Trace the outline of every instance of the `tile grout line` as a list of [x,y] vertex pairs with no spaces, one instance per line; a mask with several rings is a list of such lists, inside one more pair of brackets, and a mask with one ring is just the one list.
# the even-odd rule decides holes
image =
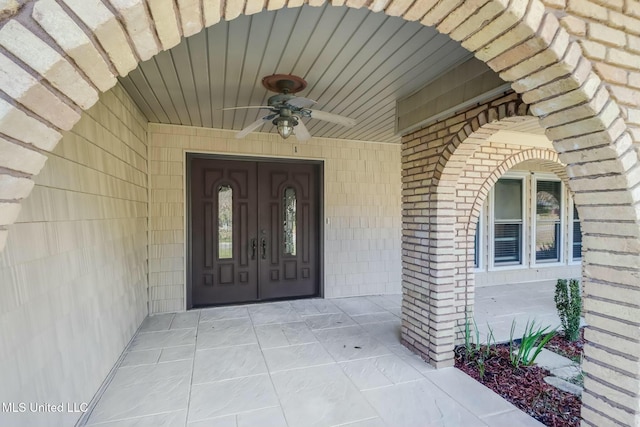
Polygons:
[[267,374],[278,403],[278,405],[285,421],[287,427],[289,426],[289,421],[285,413],[280,396],[277,391],[270,371],[264,353],[262,346],[259,344],[259,340],[255,330],[255,326],[253,322],[253,318],[251,317],[251,313],[249,313],[250,318],[253,332],[259,347],[265,366],[267,369]]
[[[314,331],[310,329],[322,347],[330,356],[334,360],[336,365],[340,371],[345,376],[347,380],[354,388],[361,397],[373,411],[382,422],[385,423],[378,410],[371,403],[360,389],[355,382],[345,371],[341,363],[346,363],[361,360],[369,360],[384,356],[372,356],[367,358],[338,362],[332,354],[328,350],[316,334],[315,332],[325,330],[327,329],[323,329]],[[359,328],[390,352],[389,355],[395,355],[388,347],[371,335],[360,325],[356,324]],[[346,425],[365,420],[362,420],[356,420],[334,426],[332,427],[337,427],[341,425]],[[344,313],[347,317],[353,320],[351,316],[345,312]],[[377,417],[366,418],[369,419],[374,419]],[[340,329],[338,328],[328,328],[331,329]],[[341,311],[342,309],[336,305]]]
[[130,420],[142,419],[142,418],[175,413],[185,411],[184,409],[179,409],[181,410],[176,410],[159,412],[124,418],[121,418],[104,421],[98,423],[90,424],[86,425],[86,427],[99,427],[108,424]]
[[353,424],[371,420],[379,419],[381,420],[383,419],[379,416],[375,417],[369,417],[356,420],[347,422],[348,423],[335,424],[329,427],[348,427],[348,426]]
[[171,330],[171,326],[172,326],[176,318],[176,314],[178,313],[173,313],[171,320],[171,322],[169,322],[169,325],[168,330]]
[[[260,343],[260,341],[257,336],[256,327],[260,326],[279,325],[290,323],[290,322],[270,323],[262,325],[255,325],[254,320],[249,310],[249,319],[251,323],[253,334],[256,340],[267,369],[267,374],[268,374],[273,388],[276,393],[280,409],[285,417],[285,423],[286,421],[286,416],[282,407],[282,403],[276,390],[272,375],[276,373],[308,368],[309,367],[304,367],[275,371],[271,371],[266,363],[265,350]],[[316,333],[324,330],[344,328],[344,327],[353,326],[360,328],[365,334],[371,337],[374,341],[378,342],[390,352],[387,356],[394,355],[394,353],[359,324],[348,325],[341,327],[312,330],[307,323],[305,317],[309,316],[302,316],[294,307],[294,311],[302,318],[297,322],[303,324],[311,333],[316,340],[318,339]],[[350,377],[346,375],[340,364],[331,353],[327,352],[327,353],[334,362],[311,366],[324,366],[337,365],[339,371],[343,374],[362,397],[371,406],[357,386],[353,382]],[[273,347],[276,348],[280,348],[298,346],[313,344],[319,344],[326,352],[326,349],[320,340],[311,343],[291,344],[290,338],[285,334],[285,338],[289,344],[288,346]],[[342,312],[340,313],[319,313],[319,315],[326,314],[345,314],[350,320],[354,319],[346,313]],[[383,356],[372,356],[367,358],[351,360],[353,361],[371,359]],[[374,411],[377,415],[377,412],[374,407]],[[385,311],[390,313],[388,310],[384,309]],[[373,322],[376,323],[384,323],[382,322]],[[237,420],[237,413],[236,415],[236,422]]]
[[[445,390],[433,380],[425,376],[425,378],[437,388],[442,393],[450,398],[480,421],[483,421],[480,415],[479,415],[453,395]],[[489,389],[489,391],[497,396],[502,400],[512,406],[513,408],[503,412],[510,412],[514,408],[519,411],[524,412],[506,400],[496,393]],[[457,368],[454,367],[446,368],[447,369],[453,369],[463,374],[472,380],[475,381],[465,373]],[[488,389],[487,387],[481,384],[484,387]]]
[[254,374],[246,375],[235,377],[220,379],[212,381],[208,381],[199,383],[192,384],[198,386],[211,384],[215,384],[228,382],[238,380],[249,378],[259,377],[264,375],[269,372],[267,371],[268,372],[263,372]]
[[234,417],[236,426],[237,426],[237,417],[241,415],[249,414],[255,412],[262,411],[266,409],[279,408],[279,406],[275,405],[271,406],[262,407],[230,414],[200,419],[192,421],[192,423],[200,423],[204,421],[208,421],[221,419],[229,417]]
[[[356,326],[362,329],[366,335],[368,332],[360,325],[354,322],[354,325],[349,325],[341,327],[318,329],[314,330],[307,326],[318,342],[324,350],[334,361],[334,363],[347,380],[354,388],[357,392],[377,416],[378,419],[383,420],[375,407],[369,402],[350,376],[346,374],[341,363],[345,363],[360,360],[374,359],[382,356],[373,356],[366,358],[339,362],[328,350],[316,334],[316,332],[334,329],[339,329],[351,326]],[[374,419],[377,417],[371,417],[366,419],[350,421],[332,427],[336,427],[370,419]],[[353,318],[347,313],[343,311],[337,304],[336,306],[341,312],[343,314],[353,321]],[[332,364],[326,364],[324,365],[315,365],[318,366],[329,366]],[[296,368],[289,370],[305,369],[304,367],[302,368]],[[388,348],[378,341],[382,345],[393,354]],[[341,314],[339,313],[330,313],[333,314]],[[278,372],[285,372],[284,370]]]
[[373,387],[360,390],[361,393],[375,390],[379,390],[399,385],[409,384],[423,381],[426,379],[424,378],[420,378],[416,379],[405,381],[395,383],[393,382],[390,384],[385,385],[381,386]]
[[107,390],[120,366],[129,352],[133,342],[140,332],[143,323],[149,316],[147,315],[140,324],[116,361],[114,365],[108,373],[89,403],[89,407],[85,413],[78,419],[74,425],[76,427],[82,427],[87,425],[87,423],[91,418],[95,409],[101,400],[104,394]]
[[[182,410],[160,412],[156,413],[113,420],[104,421],[99,423],[86,424],[90,420],[94,410],[102,398],[103,394],[113,386],[113,381],[117,373],[120,369],[137,368],[141,367],[156,366],[160,364],[177,362],[186,360],[188,359],[183,359],[164,362],[159,361],[164,348],[141,350],[139,351],[152,351],[157,350],[159,351],[158,358],[154,363],[150,363],[130,366],[122,366],[122,364],[128,355],[131,354],[130,347],[134,341],[140,334],[139,329],[131,339],[129,343],[115,364],[101,387],[100,396],[93,406],[90,411],[87,411],[88,415],[80,425],[80,419],[76,425],[76,426],[93,425],[99,426],[99,425],[111,422],[140,418],[147,416],[151,416],[181,411]],[[155,331],[153,332],[166,332],[167,330]],[[174,346],[168,348],[182,347],[180,346]]]
[[[198,316],[195,327],[195,334],[194,355],[192,360],[190,378],[190,386],[186,409],[187,413],[187,420],[184,422],[188,423],[189,408],[194,378],[195,357],[198,339],[200,325],[206,322],[201,322],[202,311],[198,309]],[[294,311],[302,318],[293,322],[276,323],[261,325],[259,326],[280,325],[290,323],[299,323],[305,326],[317,340],[316,332],[331,329],[338,329],[350,326],[360,327],[364,333],[369,336],[375,341],[380,342],[377,338],[370,334],[368,330],[362,328],[363,325],[356,323],[336,328],[328,328],[316,330],[311,330],[305,320],[305,316],[302,316],[294,307]],[[248,318],[252,328],[254,338],[256,338],[256,343],[244,344],[245,345],[258,345],[264,361],[266,365],[266,359],[264,354],[264,350],[257,339],[257,335],[256,326],[253,322],[253,318],[248,310]],[[289,346],[275,347],[276,348],[295,346],[299,346],[307,344],[319,344],[326,352],[326,349],[322,342],[318,341],[309,343],[291,344],[290,338],[285,334]],[[374,359],[378,357],[388,356],[395,354],[382,342],[379,343],[392,352],[387,355],[372,356],[366,358],[343,361],[348,362],[370,359]],[[165,332],[170,330],[175,321],[175,313],[174,313],[169,326],[169,329],[158,331],[150,331],[144,333]],[[335,364],[340,366],[340,364],[331,353],[327,352],[334,361],[333,363],[321,364],[312,366],[322,366]],[[275,387],[271,373],[267,366],[267,373],[270,377],[271,384],[275,392]],[[158,349],[150,349],[138,350],[141,351],[160,350],[160,356],[166,348],[162,347]],[[280,405],[280,409],[284,415],[284,413],[280,399],[276,391],[276,396]],[[211,349],[242,346],[243,344],[220,347],[215,347]],[[240,317],[242,318],[218,319],[225,321],[229,320],[246,319],[247,317]],[[223,381],[240,378],[251,377],[249,376],[245,376],[221,380]],[[168,348],[185,347],[189,345],[182,345],[180,346],[173,346]],[[344,315],[353,320],[353,318],[346,313],[342,312]],[[339,313],[318,313],[319,315],[326,314],[341,314]],[[272,373],[277,373],[287,371],[286,368],[285,370],[275,371]],[[193,328],[179,328],[182,330],[191,329]],[[361,392],[356,385],[356,389],[360,394]],[[304,367],[300,368],[292,368],[295,369],[304,369]],[[344,369],[339,370],[344,374]],[[159,360],[154,364],[160,364]],[[351,383],[353,383],[349,377],[347,376]],[[385,323],[383,322],[373,322],[376,323]],[[212,381],[216,383],[221,381]],[[169,411],[168,413],[177,411]],[[148,414],[152,416],[156,414]],[[143,365],[135,365],[138,366],[145,366]],[[242,411],[245,412],[252,412],[250,411]],[[371,313],[364,313],[365,315]]]
[[201,310],[198,310],[198,318],[196,323],[194,349],[194,353],[191,366],[191,371],[189,385],[189,391],[187,399],[186,412],[185,422],[184,426],[187,427],[189,421],[190,405],[191,398],[193,385],[193,379],[195,363],[197,347],[198,337],[199,328],[198,327],[200,322],[199,321],[201,314]]

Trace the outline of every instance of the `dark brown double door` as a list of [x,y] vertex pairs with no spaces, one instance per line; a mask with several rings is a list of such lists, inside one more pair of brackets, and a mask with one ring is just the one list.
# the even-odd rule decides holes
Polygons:
[[319,165],[308,163],[264,162],[191,157],[190,162],[191,209],[191,306],[200,306],[317,295],[319,279],[318,263],[319,197],[318,189]]

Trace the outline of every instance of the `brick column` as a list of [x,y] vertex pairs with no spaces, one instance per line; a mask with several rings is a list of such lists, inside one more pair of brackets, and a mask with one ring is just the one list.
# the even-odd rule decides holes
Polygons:
[[[489,135],[502,128],[488,123],[505,118],[527,113],[527,108],[515,93],[511,93],[488,101],[483,105],[475,106],[404,137],[402,154],[403,170],[403,317],[402,339],[404,343],[436,367],[453,366],[453,350],[459,326],[464,319],[466,302],[456,295],[460,293],[459,272],[461,263],[467,263],[468,249],[462,249],[464,259],[459,258],[460,249],[456,245],[456,227],[458,220],[457,190],[460,176],[473,154]],[[482,182],[494,171],[485,165],[478,165],[477,169],[485,172]],[[490,163],[495,166],[499,163],[494,158]]]

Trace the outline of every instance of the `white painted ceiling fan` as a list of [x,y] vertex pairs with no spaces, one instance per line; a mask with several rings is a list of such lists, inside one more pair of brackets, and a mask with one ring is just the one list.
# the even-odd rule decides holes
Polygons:
[[278,94],[268,98],[268,106],[251,106],[228,108],[222,110],[249,109],[255,108],[269,110],[270,112],[249,125],[236,134],[236,138],[241,139],[270,120],[277,128],[279,134],[285,139],[294,134],[299,141],[306,141],[312,137],[301,118],[310,118],[325,121],[352,128],[357,122],[350,118],[309,108],[317,102],[308,98],[296,97],[294,94],[304,89],[307,85],[306,81],[300,77],[288,74],[275,74],[262,78],[262,84],[268,90]]

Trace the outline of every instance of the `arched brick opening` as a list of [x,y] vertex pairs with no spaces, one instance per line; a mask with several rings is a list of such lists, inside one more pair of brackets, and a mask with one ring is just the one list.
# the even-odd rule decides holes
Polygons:
[[[456,193],[460,187],[460,176],[478,151],[491,135],[506,127],[512,121],[531,119],[528,107],[517,94],[511,93],[470,109],[445,121],[451,125],[445,130],[439,123],[421,131],[420,141],[437,142],[432,150],[429,187],[405,200],[425,199],[428,214],[424,216],[426,230],[430,231],[428,238],[419,240],[420,246],[411,248],[420,254],[421,262],[428,272],[423,278],[428,284],[421,297],[405,293],[404,304],[412,304],[418,298],[422,307],[429,307],[427,325],[435,325],[426,332],[437,339],[437,344],[427,348],[421,336],[422,324],[416,330],[411,319],[402,333],[405,343],[437,364],[446,366],[453,364],[453,349],[456,333],[456,327],[464,317],[464,311],[459,312],[457,302],[460,291],[456,284],[456,276],[461,256],[458,252],[456,230],[461,225],[457,220],[465,206],[456,202],[458,197]],[[479,186],[469,190],[486,191],[476,195],[484,200],[489,190]],[[438,298],[430,298],[431,293],[438,293]],[[417,226],[411,224],[404,224],[410,229]],[[407,236],[405,232],[405,242],[412,242]],[[479,216],[479,209],[471,215]],[[416,295],[421,293],[415,289]]]
[[500,102],[495,105],[484,104],[464,115],[469,116],[459,132],[446,144],[447,149],[439,159],[436,167],[431,185],[431,192],[437,192],[443,189],[439,182],[448,183],[456,182],[461,171],[479,147],[484,144],[489,136],[505,128],[508,123],[524,120],[531,116],[528,106],[515,93],[499,100]]
[[[564,165],[559,161],[558,154],[555,150],[520,146],[514,143],[513,147],[490,142],[489,138],[497,132],[517,123],[536,120],[530,113],[528,106],[517,95],[512,93],[476,107],[461,115],[453,129],[461,129],[448,137],[439,149],[442,153],[437,162],[427,197],[433,202],[434,212],[428,216],[435,220],[429,240],[422,243],[431,254],[441,252],[429,266],[441,285],[447,284],[447,291],[440,293],[439,298],[429,302],[433,308],[432,315],[440,310],[446,313],[446,322],[442,322],[435,316],[430,319],[439,324],[440,345],[437,351],[442,351],[443,359],[452,352],[454,343],[463,325],[468,305],[473,305],[474,280],[473,273],[469,274],[469,263],[473,264],[473,246],[476,223],[484,202],[497,179],[518,163],[535,159],[546,161],[568,187],[569,182]],[[409,345],[413,345],[411,334],[404,337]],[[433,132],[442,132],[439,128]]]
[[[637,322],[640,312],[637,289],[639,238],[638,192],[634,190],[640,178],[633,134],[637,139],[637,128],[629,129],[635,100],[625,100],[621,86],[606,86],[600,78],[614,79],[601,67],[594,73],[592,63],[540,0],[505,3],[492,0],[479,7],[476,2],[442,2],[422,0],[413,3],[400,0],[367,2],[348,0],[347,7],[362,7],[432,26],[456,40],[512,83],[538,117],[567,167],[570,184],[584,222],[586,312],[592,344],[586,350],[585,417],[592,426],[614,422],[630,425],[637,424],[640,416]],[[161,50],[175,46],[180,40],[218,22],[261,11],[266,2],[233,0],[133,1],[38,0],[17,3],[6,8],[0,32],[0,134],[0,248],[4,246],[9,227],[19,214],[21,200],[28,196],[33,184],[30,178],[43,168],[47,152],[55,146],[63,130],[70,129],[79,119],[81,112],[96,103],[98,93],[114,86],[117,75],[124,75]],[[406,178],[414,172],[432,174],[432,163],[424,162],[421,144],[438,140],[410,142],[420,132],[405,138],[403,149],[405,183],[406,205],[404,293],[405,335],[433,364],[445,366],[450,360],[440,348],[449,346],[448,338],[439,336],[441,328],[451,322],[450,312],[428,302],[448,298],[450,281],[441,276],[443,270],[430,265],[446,266],[448,259],[446,238],[423,256],[419,246],[442,224],[451,224],[455,218],[426,214],[409,215],[414,203],[444,207],[450,194],[441,193],[421,199],[431,184],[427,176],[414,180]],[[268,10],[301,6],[303,2],[268,1]],[[593,8],[593,13],[608,19],[607,10]],[[311,7],[325,2],[312,0]],[[622,114],[618,102],[626,104]],[[610,19],[625,18],[619,14]]]
[[[456,265],[454,280],[455,286],[455,305],[458,316],[456,328],[457,340],[461,338],[460,332],[464,326],[465,314],[473,314],[474,297],[475,293],[474,254],[474,240],[479,217],[490,190],[494,187],[498,179],[514,167],[524,162],[532,160],[538,160],[549,170],[554,172],[568,188],[569,182],[565,172],[565,166],[559,162],[558,155],[555,151],[549,149],[535,148],[528,148],[524,149],[514,149],[512,153],[503,155],[494,161],[499,164],[486,172],[474,173],[474,178],[467,183],[461,191],[459,184],[456,199],[455,247]],[[473,165],[460,173],[461,180],[465,181],[465,172],[469,171],[474,172]],[[458,193],[473,194],[473,200]],[[492,152],[490,144],[486,144],[487,151]],[[484,151],[482,146],[478,151],[481,155]]]

